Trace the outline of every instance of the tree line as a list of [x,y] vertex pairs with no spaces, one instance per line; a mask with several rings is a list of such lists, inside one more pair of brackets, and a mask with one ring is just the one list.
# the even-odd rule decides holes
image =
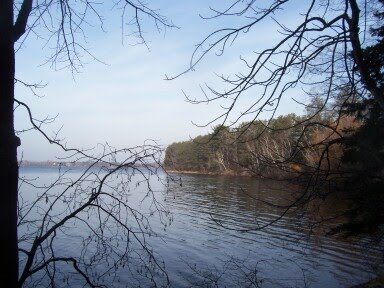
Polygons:
[[[164,167],[169,170],[218,174],[259,176],[277,178],[295,177],[316,169],[324,145],[339,138],[344,138],[360,126],[360,120],[353,116],[345,114],[340,117],[334,112],[338,105],[337,101],[318,112],[319,107],[325,105],[320,97],[314,97],[307,107],[304,115],[297,115],[293,113],[279,116],[269,120],[261,120],[245,122],[236,127],[220,126],[215,127],[212,132],[206,135],[196,137],[188,141],[173,143],[167,147],[164,162]],[[341,147],[329,150],[328,160],[334,168],[341,163],[341,159],[343,155]]]

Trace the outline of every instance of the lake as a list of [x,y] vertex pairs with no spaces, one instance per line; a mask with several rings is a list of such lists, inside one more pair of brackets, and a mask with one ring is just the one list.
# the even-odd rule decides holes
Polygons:
[[[129,184],[120,184],[125,188],[126,200],[135,209],[148,216],[148,224],[151,228],[146,241],[156,259],[164,265],[171,287],[347,287],[367,281],[384,272],[383,243],[373,243],[367,238],[344,240],[324,235],[324,228],[312,225],[320,212],[316,208],[300,209],[293,209],[275,223],[260,230],[258,229],[279,218],[282,212],[281,208],[264,205],[260,200],[283,204],[290,201],[293,188],[286,183],[263,180],[245,177],[236,177],[171,174],[175,181],[167,181],[167,175],[161,171],[158,178],[150,180],[151,190],[164,213],[157,214],[152,201],[146,201],[147,186],[137,184],[140,175],[135,175],[129,178]],[[131,247],[133,256],[127,260],[127,266],[118,267],[113,275],[105,275],[105,283],[115,287],[151,287],[155,283],[145,279],[138,263],[147,260],[134,249],[138,248],[133,243]],[[56,236],[55,253],[64,255],[68,253],[86,255],[97,248],[80,249],[78,239],[85,239],[84,223],[75,222]],[[41,195],[39,184],[54,182],[58,175],[57,168],[25,167],[20,169],[20,176],[35,181],[36,186],[22,185],[20,193],[25,203]],[[150,278],[160,286],[167,284],[163,274],[155,269]],[[60,276],[64,278],[58,287],[83,285],[74,275],[71,279]],[[67,179],[75,179],[84,172],[79,168],[67,171]],[[19,236],[30,232],[36,225],[25,224],[19,227]],[[26,286],[44,285],[46,280],[38,281],[34,280],[26,282]],[[135,228],[138,224],[127,213],[127,222]],[[29,217],[38,217],[44,204]],[[79,194],[86,190],[75,188],[74,192]],[[30,242],[26,241],[21,245],[27,249]],[[112,229],[108,232],[116,236],[118,232]],[[63,181],[57,189],[62,189],[66,185]],[[59,207],[54,209],[58,215],[62,212]],[[124,237],[121,237],[120,244],[124,244]],[[63,272],[70,270],[63,266]],[[88,183],[87,189],[93,186]],[[92,246],[91,240],[88,245]]]

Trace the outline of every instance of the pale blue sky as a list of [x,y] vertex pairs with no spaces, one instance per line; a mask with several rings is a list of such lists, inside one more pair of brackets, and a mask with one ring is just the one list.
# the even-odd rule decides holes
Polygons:
[[[239,59],[239,55],[246,56],[270,44],[276,39],[275,27],[264,25],[247,35],[241,35],[236,43],[221,58],[211,54],[197,67],[196,71],[190,72],[173,81],[164,81],[164,74],[172,76],[181,72],[187,68],[195,45],[210,32],[219,27],[237,25],[237,19],[222,18],[216,21],[201,20],[199,13],[207,15],[209,6],[216,7],[232,1],[151,1],[159,6],[161,13],[171,19],[181,29],[172,29],[163,34],[158,34],[154,29],[146,28],[146,38],[150,47],[150,51],[144,46],[130,46],[130,37],[125,37],[122,45],[121,28],[117,12],[106,11],[105,32],[98,31],[97,27],[86,29],[88,45],[87,46],[94,55],[107,64],[103,64],[84,57],[85,66],[79,74],[72,75],[69,70],[54,71],[49,64],[42,65],[50,52],[48,47],[42,48],[42,42],[31,35],[16,56],[17,68],[16,77],[28,83],[43,82],[49,84],[39,92],[44,98],[34,97],[29,90],[18,85],[15,97],[29,104],[35,116],[40,119],[58,114],[56,121],[45,128],[49,135],[63,125],[60,135],[72,147],[90,148],[99,143],[107,142],[116,147],[122,148],[142,144],[145,139],[155,139],[165,146],[175,141],[182,141],[210,131],[210,127],[200,128],[193,125],[191,121],[202,124],[210,120],[220,111],[218,105],[193,105],[185,102],[182,90],[194,97],[202,97],[198,85],[206,82],[218,87],[224,85],[215,77],[215,72],[227,74],[240,72],[243,64]],[[59,153],[40,136],[34,132],[28,132],[21,135],[22,145],[18,150],[26,160],[43,160],[54,159]],[[290,100],[290,95],[297,96],[300,90],[291,92],[279,110],[281,114],[292,112],[300,113],[302,108]],[[28,126],[25,114],[20,108],[16,115],[16,128],[21,129]],[[291,9],[278,16],[286,18],[287,23],[294,23],[297,11]],[[245,95],[244,101],[251,101],[254,95]]]

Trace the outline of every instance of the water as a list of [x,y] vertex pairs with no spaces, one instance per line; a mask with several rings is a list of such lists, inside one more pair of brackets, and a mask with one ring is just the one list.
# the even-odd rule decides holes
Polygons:
[[[147,216],[152,229],[149,234],[158,236],[147,237],[146,242],[152,249],[157,260],[163,261],[172,287],[348,287],[368,280],[383,272],[382,245],[369,243],[369,239],[354,239],[347,241],[323,236],[319,228],[310,225],[318,215],[319,211],[312,209],[290,211],[280,220],[260,231],[257,229],[281,216],[282,209],[262,204],[258,199],[284,204],[291,200],[292,187],[284,183],[249,178],[172,174],[176,181],[164,186],[155,178],[150,183],[159,205],[171,213],[161,213],[163,218],[159,219],[159,214],[154,213],[153,199],[142,198],[146,193],[146,186],[136,186],[137,175],[132,178],[127,198],[130,205]],[[132,268],[146,257],[140,252],[128,260],[133,265],[117,269],[116,276],[105,279],[112,287],[148,287],[155,284],[134,273],[142,273]],[[84,228],[81,223],[76,222],[70,233],[65,233],[58,238],[57,249],[59,253],[79,253],[78,249]],[[52,168],[21,168],[21,176],[31,179],[39,177],[36,181],[40,183],[51,181],[57,177],[57,170]],[[33,199],[39,193],[29,186],[22,186],[21,193],[25,198]],[[164,277],[158,270],[150,278],[155,279],[158,286],[167,285]],[[82,174],[82,170],[75,170],[68,172],[69,178],[75,178]],[[128,220],[134,227],[138,227],[131,219],[128,214]],[[18,231],[25,232],[26,227],[21,227]],[[165,179],[166,175],[162,173],[160,178]]]

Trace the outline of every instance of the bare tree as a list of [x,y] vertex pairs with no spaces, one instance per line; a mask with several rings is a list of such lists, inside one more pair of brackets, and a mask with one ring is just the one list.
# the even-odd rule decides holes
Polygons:
[[[167,185],[164,178],[158,175],[158,171],[161,167],[160,161],[163,150],[155,141],[149,141],[141,146],[117,150],[106,144],[96,151],[73,149],[63,146],[57,138],[50,138],[41,127],[50,122],[45,119],[41,122],[34,118],[30,109],[25,103],[15,100],[19,107],[25,108],[30,118],[31,127],[38,131],[51,143],[61,147],[68,155],[58,161],[56,178],[49,182],[40,183],[37,179],[23,175],[19,180],[18,223],[19,268],[21,273],[18,282],[18,287],[27,286],[37,286],[56,287],[60,282],[70,286],[83,285],[94,287],[107,287],[109,283],[120,283],[121,269],[129,276],[129,284],[136,286],[145,279],[155,287],[161,281],[169,285],[169,281],[164,264],[156,256],[147,240],[148,237],[156,236],[156,232],[152,230],[150,217],[157,217],[162,225],[167,226],[171,220],[169,211],[158,200],[158,192],[152,186],[152,177],[163,185]],[[147,202],[147,209],[142,205],[135,205],[129,196],[131,189],[137,189],[142,186],[142,198],[139,203]],[[70,163],[80,167],[77,173],[71,173]],[[61,249],[62,244],[69,242],[75,249]],[[73,273],[79,277],[69,276]]]
[[[84,264],[75,258],[56,257],[50,249],[59,229],[63,229],[67,222],[77,218],[80,222],[85,220],[78,213],[103,216],[98,224],[103,230],[104,220],[108,219],[117,223],[128,233],[130,228],[123,222],[118,210],[116,215],[112,205],[119,205],[121,212],[130,208],[105,189],[108,177],[139,162],[154,158],[159,151],[155,146],[146,146],[128,151],[112,151],[95,156],[89,155],[81,150],[67,148],[58,138],[45,136],[50,143],[55,143],[69,153],[79,156],[76,160],[88,158],[96,163],[107,163],[106,157],[129,151],[130,155],[119,164],[112,162],[107,173],[99,177],[89,170],[79,179],[68,184],[68,189],[74,188],[80,181],[83,185],[90,174],[94,175],[95,186],[91,185],[81,188],[87,192],[78,198],[74,196],[70,200],[71,204],[76,204],[76,208],[67,207],[62,214],[53,216],[49,210],[41,213],[42,219],[36,221],[42,226],[25,239],[32,246],[18,250],[17,224],[24,226],[29,207],[42,207],[39,199],[18,208],[18,173],[17,148],[20,144],[20,139],[15,135],[14,124],[14,107],[16,103],[27,108],[28,103],[16,102],[14,93],[15,83],[23,84],[33,89],[40,85],[26,83],[15,78],[15,53],[22,48],[29,35],[35,35],[45,41],[45,45],[53,49],[53,53],[47,59],[55,69],[68,68],[74,73],[82,66],[82,57],[90,57],[96,59],[86,48],[86,27],[95,24],[103,28],[103,12],[108,4],[121,11],[122,32],[125,37],[125,29],[129,31],[128,35],[136,37],[138,44],[146,44],[143,34],[149,19],[158,31],[174,26],[167,19],[141,0],[126,0],[116,1],[112,4],[107,1],[99,2],[84,0],[74,2],[61,0],[24,0],[20,1],[6,0],[0,3],[0,113],[0,123],[1,187],[0,224],[2,228],[1,246],[0,283],[8,283],[8,288],[22,285],[30,275],[45,271],[50,280],[54,278],[58,261],[71,263],[74,269],[81,274],[89,285],[93,283],[84,269]],[[48,187],[44,194],[47,200],[48,207],[52,207],[68,193],[64,190],[58,194],[50,194]],[[26,253],[20,259],[26,261],[19,277],[19,251]],[[107,244],[106,239],[100,236],[98,244]],[[109,203],[105,205],[103,197],[109,197]],[[32,128],[37,129],[40,125],[32,122]],[[102,231],[93,230],[94,235]],[[52,199],[51,196],[56,196],[57,200]],[[140,215],[131,211],[135,216]],[[96,189],[92,195],[92,189]]]
[[[222,56],[236,40],[242,37],[263,37],[262,29],[274,27],[277,32],[274,42],[265,49],[250,48],[255,52],[239,57],[243,65],[242,70],[231,75],[217,75],[225,86],[219,88],[206,84],[202,87],[203,97],[193,97],[186,94],[187,101],[193,104],[208,103],[217,103],[223,108],[219,114],[200,126],[222,125],[235,129],[242,121],[247,121],[247,125],[242,125],[242,133],[237,134],[239,139],[261,117],[269,116],[269,121],[263,122],[264,128],[253,139],[266,140],[263,153],[253,157],[268,167],[288,168],[293,172],[301,171],[300,176],[305,187],[304,191],[291,204],[281,208],[283,213],[300,203],[304,203],[323,196],[320,190],[326,187],[333,189],[335,181],[344,181],[359,171],[337,165],[339,170],[333,168],[335,163],[332,151],[345,149],[340,147],[346,143],[351,134],[340,132],[347,127],[341,124],[346,113],[352,111],[363,116],[368,124],[370,116],[381,121],[384,110],[384,97],[382,81],[382,59],[382,37],[383,1],[353,0],[337,1],[317,0],[305,1],[281,0],[261,1],[249,0],[247,1],[233,1],[224,8],[211,8],[211,15],[201,17],[209,20],[220,18],[227,18],[232,26],[223,27],[208,34],[196,47],[192,55],[189,68],[180,74],[166,79],[171,80],[197,68],[200,62],[211,54]],[[311,103],[302,98],[321,97],[322,104],[312,108],[312,113],[288,127],[277,129],[271,126],[271,120],[276,116],[283,100],[290,96],[289,91],[300,87],[304,92],[304,97],[298,96],[294,100],[304,108],[311,108]],[[285,151],[278,151],[273,143],[262,137],[269,131],[277,131],[301,127],[301,132],[293,143],[284,141]],[[316,160],[310,163],[302,161],[299,166],[289,166],[290,162],[298,165],[296,157],[315,150],[319,153]],[[328,123],[319,121],[317,116],[327,109],[332,104],[336,117]],[[310,141],[310,135],[314,130],[322,131],[323,136],[316,141]],[[291,24],[284,15],[285,11],[297,11]],[[378,180],[382,179],[379,164],[372,174]],[[382,134],[382,126],[376,122],[376,133]],[[366,49],[374,46],[375,55]],[[253,101],[242,101],[251,95]],[[369,111],[380,111],[375,114]],[[352,124],[356,127],[362,124]]]
[[[162,151],[156,143],[148,143],[142,146],[118,150],[106,145],[100,155],[90,157],[79,151],[72,154],[73,162],[78,164],[85,160],[92,163],[82,169],[80,173],[73,174],[64,164],[57,169],[57,178],[51,183],[39,183],[25,175],[19,181],[19,201],[18,212],[19,248],[20,254],[19,265],[21,274],[18,283],[18,287],[27,286],[55,287],[60,283],[71,286],[83,285],[93,287],[106,287],[111,283],[136,286],[144,283],[153,286],[170,284],[163,264],[156,256],[147,239],[152,236],[156,236],[156,232],[152,230],[150,218],[154,215],[166,227],[170,222],[169,212],[158,200],[160,191],[154,190],[151,183],[153,177],[158,181],[166,180],[156,175]],[[135,205],[130,196],[130,190],[142,186],[142,193],[141,205]],[[69,242],[73,249],[60,247]],[[125,157],[117,163],[116,157]],[[129,278],[120,279],[123,273]],[[144,200],[147,204],[147,210],[142,204]]]
[[[369,92],[383,109],[383,96],[376,81],[372,78],[362,58],[363,41],[369,42],[368,32],[375,20],[373,16],[375,1],[343,1],[337,4],[330,1],[310,1],[306,3],[301,3],[303,13],[296,15],[301,20],[292,28],[280,22],[278,16],[284,12],[286,5],[294,5],[293,1],[270,1],[260,4],[255,1],[235,1],[226,9],[219,11],[212,8],[213,15],[205,18],[210,19],[221,17],[239,17],[243,20],[248,19],[248,23],[235,27],[226,27],[212,32],[199,43],[193,53],[190,68],[181,74],[194,69],[210,53],[217,52],[219,56],[223,54],[230,44],[239,37],[250,32],[266,21],[271,24],[275,23],[277,29],[281,36],[276,42],[266,49],[255,52],[251,59],[243,59],[245,72],[237,73],[232,77],[223,75],[219,76],[227,85],[226,89],[217,90],[213,87],[206,86],[204,99],[186,97],[193,104],[227,100],[223,113],[212,120],[208,125],[219,120],[223,123],[230,121],[230,126],[236,125],[243,117],[251,115],[254,120],[267,110],[272,112],[272,118],[282,98],[290,89],[300,85],[304,88],[309,86],[308,93],[314,85],[325,87],[326,102],[331,100],[333,94],[341,88],[349,87],[352,92],[358,89],[363,98]],[[257,91],[256,101],[252,102],[238,115],[232,115],[240,97],[252,88]]]

